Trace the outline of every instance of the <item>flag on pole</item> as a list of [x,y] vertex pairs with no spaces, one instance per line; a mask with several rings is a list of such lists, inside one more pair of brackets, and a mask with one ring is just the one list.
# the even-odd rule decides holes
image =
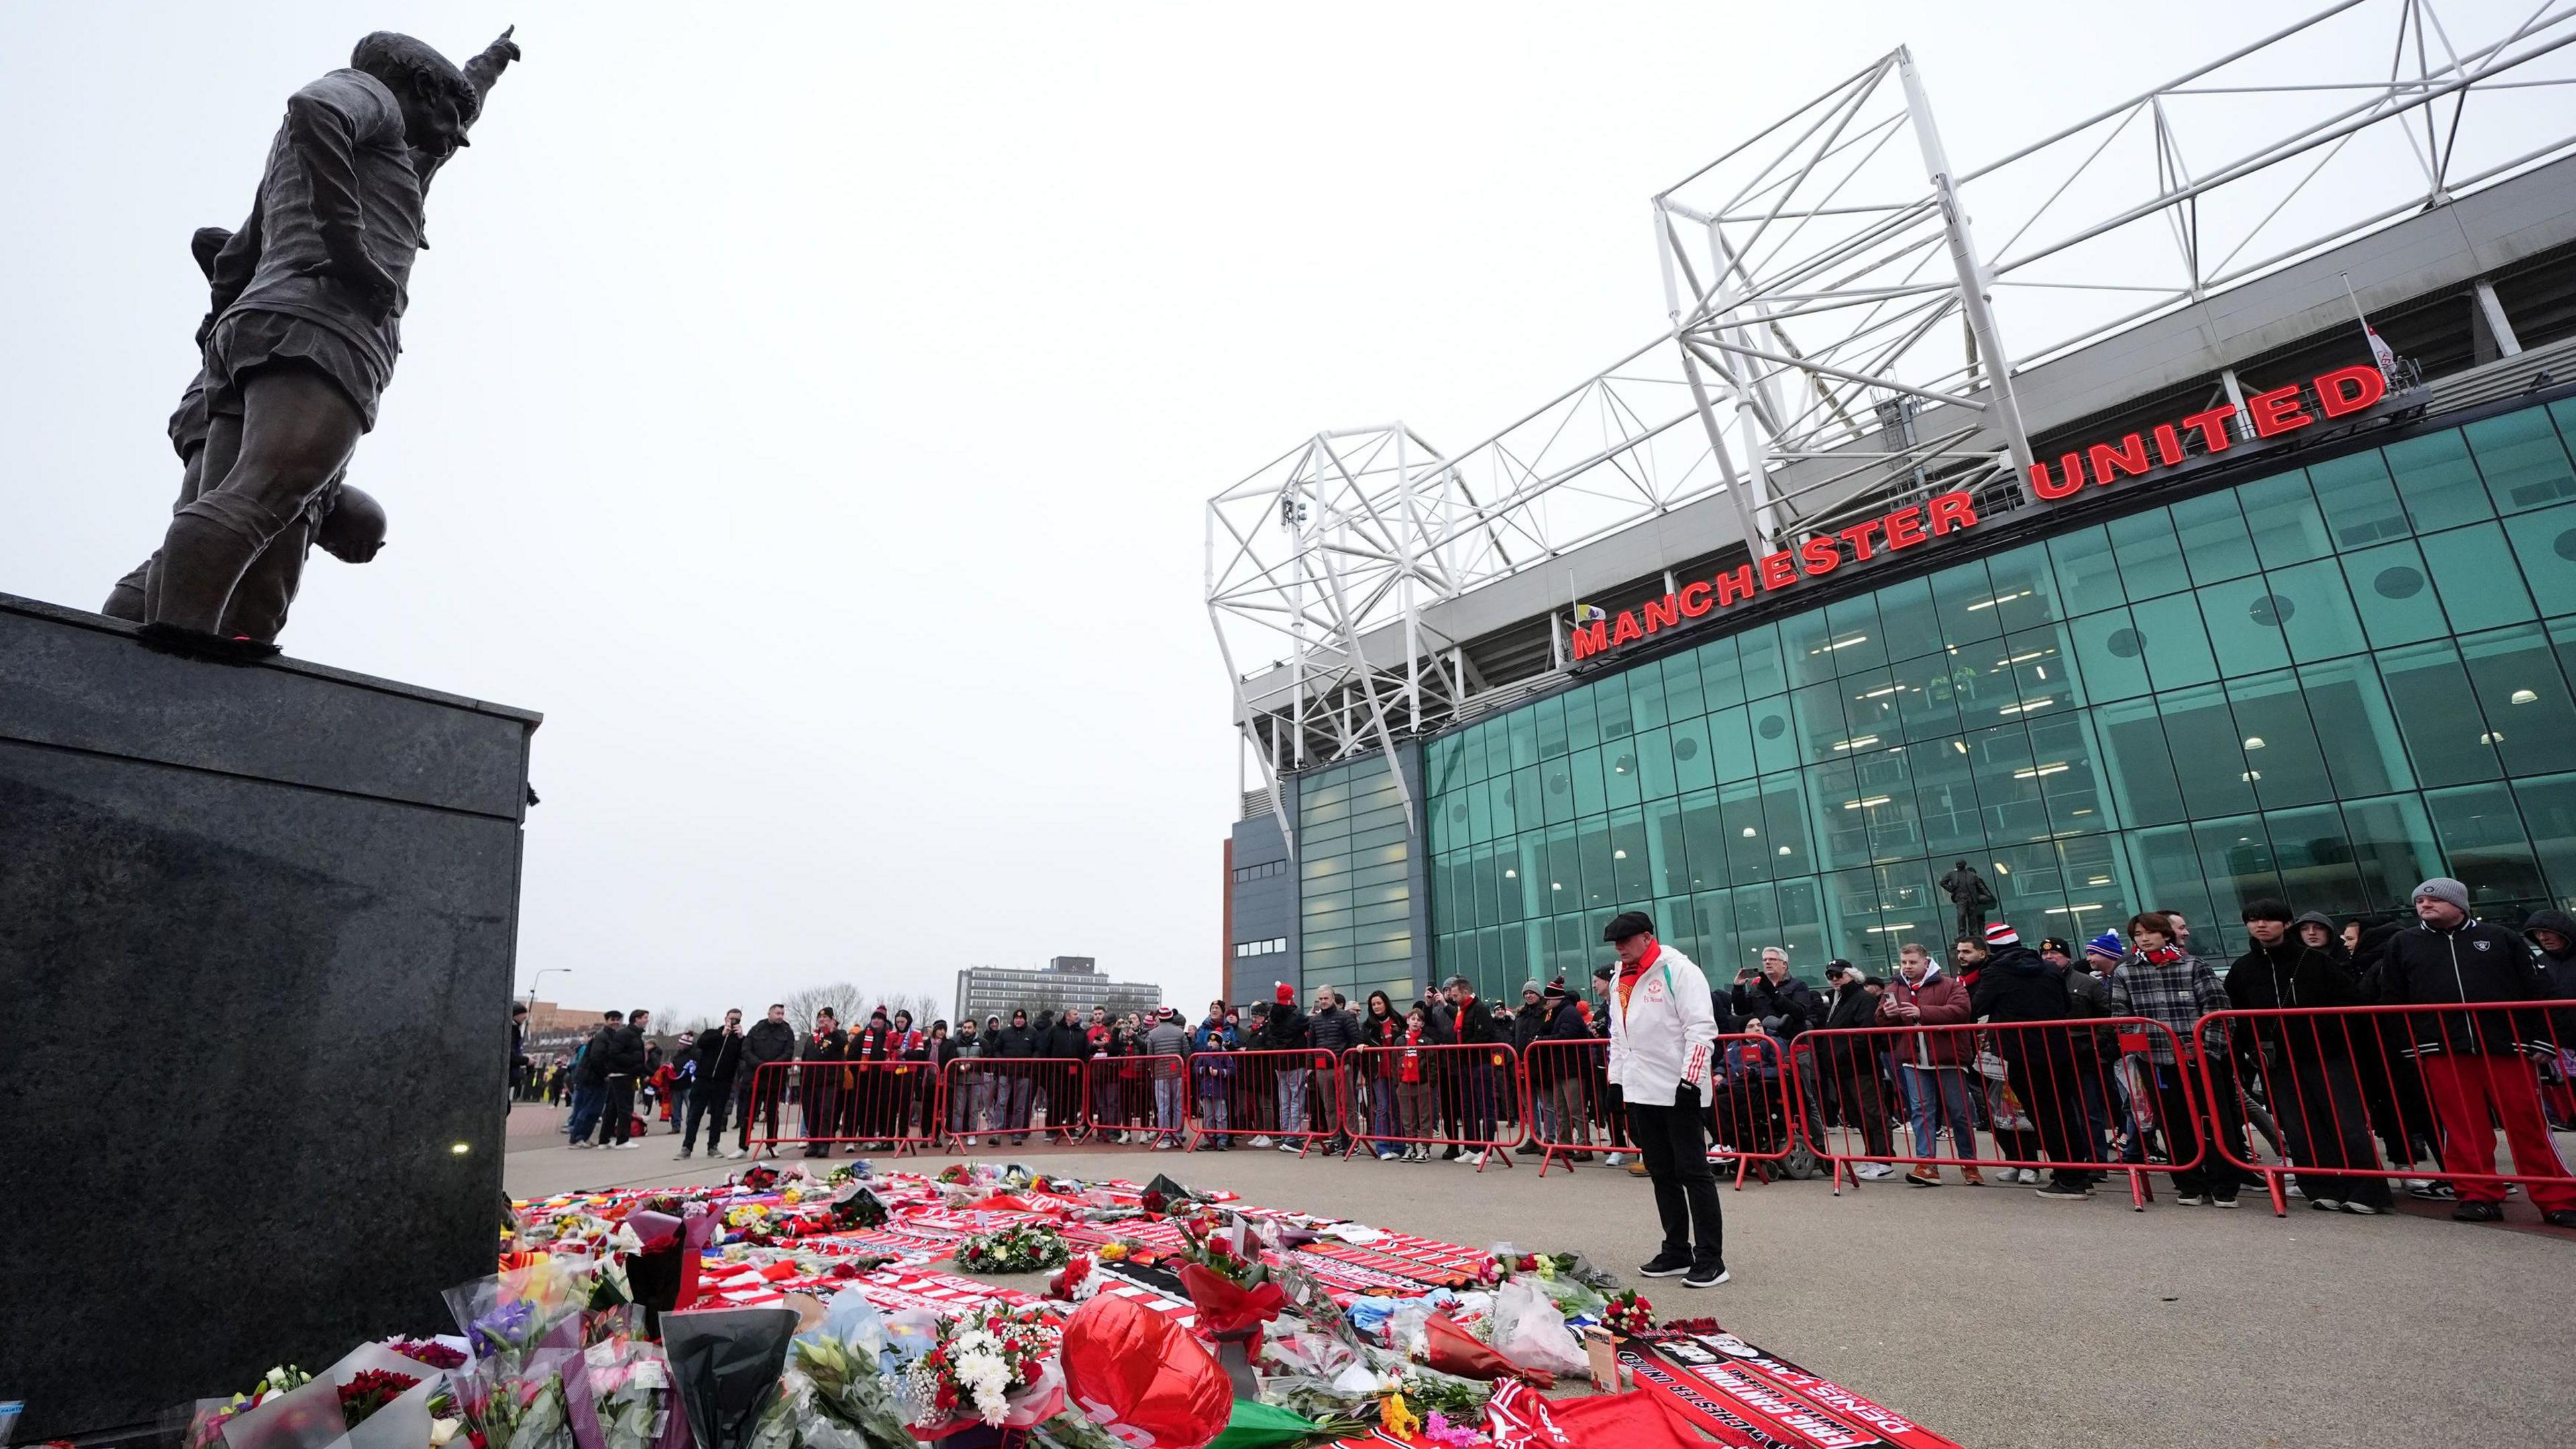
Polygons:
[[1573,607],[1573,618],[1576,625],[1580,626],[1596,621],[1606,621],[1609,617],[1606,611],[1598,607],[1577,601]]
[[2347,274],[2339,274],[2343,280],[2358,321],[2363,328],[2367,342],[2376,364],[2385,376],[2394,382],[2399,366],[2397,355],[2371,325],[2361,307],[2353,290]]

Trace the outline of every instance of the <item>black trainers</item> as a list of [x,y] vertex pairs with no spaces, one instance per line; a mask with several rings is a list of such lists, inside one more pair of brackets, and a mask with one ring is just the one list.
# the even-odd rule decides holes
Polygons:
[[2455,1222],[2496,1222],[2502,1220],[2501,1204],[2483,1201],[2460,1201],[2451,1216]]
[[1699,1263],[1691,1266],[1684,1278],[1684,1287],[1689,1288],[1705,1288],[1727,1283],[1731,1276],[1723,1263]]
[[1659,1278],[1681,1276],[1692,1270],[1692,1263],[1687,1257],[1662,1252],[1638,1270],[1641,1276]]
[[2576,1210],[2553,1210],[2543,1214],[2543,1220],[2547,1225],[2564,1229],[2576,1229]]

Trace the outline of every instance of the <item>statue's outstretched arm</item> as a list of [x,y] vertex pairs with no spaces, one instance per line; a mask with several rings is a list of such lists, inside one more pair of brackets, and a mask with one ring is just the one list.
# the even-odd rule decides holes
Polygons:
[[482,51],[467,61],[461,69],[478,97],[487,97],[507,64],[522,58],[521,50],[512,38],[515,28],[513,24]]

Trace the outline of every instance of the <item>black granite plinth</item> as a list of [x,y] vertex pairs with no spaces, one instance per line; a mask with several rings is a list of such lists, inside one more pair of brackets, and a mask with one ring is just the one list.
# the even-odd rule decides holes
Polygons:
[[185,1400],[235,1391],[283,1361],[320,1369],[359,1340],[395,1331],[450,1330],[439,1290],[492,1270],[501,1193],[507,1047],[527,758],[538,715],[287,660],[237,668],[148,653],[119,622],[0,595],[0,1125],[0,1397],[27,1400],[19,1441],[143,1425]]

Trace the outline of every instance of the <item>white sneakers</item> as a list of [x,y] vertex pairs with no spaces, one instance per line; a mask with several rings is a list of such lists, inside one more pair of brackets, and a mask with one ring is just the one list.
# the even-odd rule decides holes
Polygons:
[[1855,1169],[1859,1177],[1872,1180],[1883,1179],[1893,1176],[1895,1172],[1891,1164],[1880,1162],[1865,1162]]

